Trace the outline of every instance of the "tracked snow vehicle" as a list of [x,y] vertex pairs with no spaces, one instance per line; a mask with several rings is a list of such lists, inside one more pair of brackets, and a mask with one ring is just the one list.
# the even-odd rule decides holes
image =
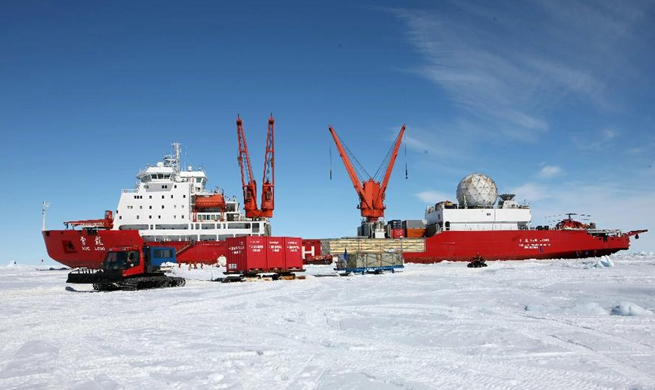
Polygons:
[[92,284],[94,289],[100,291],[127,290],[135,290],[170,287],[184,286],[186,282],[184,278],[166,275],[161,266],[166,263],[176,263],[176,252],[174,247],[144,246],[142,247],[136,246],[111,248],[107,253],[100,270],[84,268],[75,269],[68,274],[67,283],[84,284]]

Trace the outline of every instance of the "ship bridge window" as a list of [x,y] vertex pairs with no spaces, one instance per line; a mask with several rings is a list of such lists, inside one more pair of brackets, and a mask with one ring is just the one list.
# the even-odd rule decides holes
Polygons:
[[260,224],[258,223],[253,223],[252,226],[252,232],[255,233],[259,232],[260,226]]
[[187,230],[189,225],[185,224],[162,224],[160,225],[155,225],[156,230],[157,229],[168,230]]
[[170,178],[170,174],[168,174],[164,175],[165,180],[166,179],[169,179]]
[[234,229],[249,229],[251,228],[251,224],[249,223],[230,223],[229,226],[229,228]]
[[119,230],[146,230],[148,229],[148,225],[132,224],[130,225],[121,225],[119,228]]

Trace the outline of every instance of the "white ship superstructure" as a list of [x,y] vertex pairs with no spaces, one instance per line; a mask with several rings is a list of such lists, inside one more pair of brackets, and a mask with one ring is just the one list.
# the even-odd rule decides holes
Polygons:
[[138,181],[135,189],[122,191],[114,219],[113,230],[137,230],[146,241],[221,241],[225,238],[252,235],[270,235],[270,226],[267,220],[246,220],[236,198],[224,198],[223,193],[218,188],[211,192],[206,190],[208,179],[204,171],[190,166],[183,172],[180,168],[180,143],[173,143],[175,154],[165,156],[162,161],[139,172],[137,176]]
[[427,225],[432,234],[444,231],[481,231],[504,230],[527,230],[531,221],[531,208],[527,205],[520,205],[514,198],[515,194],[506,194],[498,195],[496,183],[490,178],[482,174],[471,174],[462,179],[457,189],[458,204],[447,201],[443,201],[426,208],[425,217]]

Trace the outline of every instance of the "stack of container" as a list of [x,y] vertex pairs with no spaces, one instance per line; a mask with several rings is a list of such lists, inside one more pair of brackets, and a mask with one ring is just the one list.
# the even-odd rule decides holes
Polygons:
[[424,220],[406,220],[402,222],[402,228],[405,233],[405,237],[412,238],[419,238],[425,236],[426,228]]
[[227,253],[226,260],[226,273],[232,273],[251,274],[263,272],[273,272],[283,274],[302,270],[303,263],[302,256],[302,239],[297,237],[251,236],[226,238]]
[[389,236],[392,238],[400,238],[405,237],[405,232],[404,232],[402,224],[400,220],[392,220],[388,222],[389,230]]

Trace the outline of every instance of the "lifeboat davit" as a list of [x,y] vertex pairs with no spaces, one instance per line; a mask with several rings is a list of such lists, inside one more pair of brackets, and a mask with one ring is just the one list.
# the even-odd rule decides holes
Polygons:
[[207,209],[212,208],[225,209],[225,202],[224,198],[222,194],[212,194],[214,195],[196,197],[195,202],[195,209]]

